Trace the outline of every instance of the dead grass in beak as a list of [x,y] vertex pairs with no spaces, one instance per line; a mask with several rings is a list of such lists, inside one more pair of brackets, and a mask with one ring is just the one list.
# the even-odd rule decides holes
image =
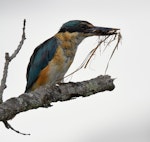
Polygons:
[[113,42],[116,41],[115,47],[114,48],[111,54],[107,63],[107,65],[105,71],[105,75],[107,71],[111,60],[116,50],[116,48],[117,50],[120,42],[121,42],[122,36],[120,32],[114,34],[113,35],[101,36],[100,35],[100,39],[97,46],[91,50],[82,63],[75,71],[66,76],[65,77],[65,78],[71,75],[72,75],[78,71],[83,68],[86,68],[88,65],[90,61],[94,55],[97,50],[97,49],[102,47],[102,44],[104,44],[104,52],[108,46]]

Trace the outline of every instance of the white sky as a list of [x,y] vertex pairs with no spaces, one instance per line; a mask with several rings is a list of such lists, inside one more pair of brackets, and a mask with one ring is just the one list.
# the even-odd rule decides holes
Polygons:
[[[33,141],[40,142],[42,141],[47,142],[101,142],[150,142],[150,102],[149,85],[150,75],[149,60],[150,46],[149,42],[150,24],[150,0],[128,0],[124,1],[116,0],[85,0],[65,0],[61,1],[41,0],[22,0],[4,1],[0,0],[0,16],[1,20],[0,25],[0,65],[1,69],[0,74],[1,79],[4,62],[4,56],[5,52],[12,53],[18,44],[20,40],[22,32],[22,24],[24,17],[27,20],[26,33],[27,38],[23,47],[20,53],[11,64],[9,68],[9,75],[7,81],[8,88],[5,92],[4,97],[5,100],[9,98],[17,96],[24,91],[26,83],[26,70],[29,59],[35,47],[48,38],[54,35],[59,29],[64,22],[75,19],[86,20],[98,26],[105,26],[109,27],[120,28],[123,37],[123,41],[111,62],[107,73],[116,79],[115,83],[116,87],[114,91],[101,93],[85,98],[79,98],[71,101],[59,103],[61,102],[53,103],[53,107],[46,109],[39,109],[21,113],[14,118],[10,123],[17,129],[23,132],[31,133],[31,136],[25,136],[19,135],[10,130],[7,130],[0,122],[0,140],[6,142],[10,141],[21,142]],[[112,45],[101,57],[99,51],[88,68],[85,71],[84,69],[75,74],[71,79],[71,81],[79,81],[88,79],[103,74],[109,57]],[[83,41],[79,47],[75,60],[69,71],[70,72],[77,68],[91,49],[95,47],[97,43],[97,37],[91,37]]]

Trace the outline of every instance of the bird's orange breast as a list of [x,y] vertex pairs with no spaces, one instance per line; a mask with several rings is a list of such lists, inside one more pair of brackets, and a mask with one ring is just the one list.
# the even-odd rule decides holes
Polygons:
[[69,68],[73,61],[77,48],[77,47],[80,42],[81,41],[77,41],[76,38],[78,35],[78,33],[73,33],[71,34],[67,32],[65,33],[59,33],[54,36],[59,40],[59,44],[53,58],[49,62],[47,66],[42,70],[41,71],[37,79],[33,85],[31,90],[35,90],[35,89],[48,83],[51,85],[53,85],[59,82],[63,79],[65,74]]
[[[49,63],[40,73],[36,81],[33,85],[31,90],[35,90],[35,89],[48,83],[52,85],[57,83],[61,81],[64,77],[64,76],[71,64],[73,60],[73,58],[67,58],[65,54],[69,55],[68,56],[72,55],[71,51],[69,51],[67,52],[67,49],[65,52],[61,46],[60,45],[57,49],[57,50],[53,58]],[[66,51],[67,53],[65,53]]]

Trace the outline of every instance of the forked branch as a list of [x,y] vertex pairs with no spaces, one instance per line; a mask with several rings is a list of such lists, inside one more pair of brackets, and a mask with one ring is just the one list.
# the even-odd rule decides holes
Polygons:
[[[22,47],[23,44],[25,39],[26,39],[25,35],[25,31],[26,21],[24,18],[23,25],[23,31],[21,40],[17,48],[11,56],[10,57],[9,53],[5,53],[5,61],[3,73],[3,76],[1,80],[0,91],[0,104],[4,103],[3,102],[3,96],[4,90],[5,90],[7,86],[6,83],[8,72],[9,63],[16,57]],[[6,128],[9,129],[10,129],[20,134],[25,135],[29,135],[27,134],[22,133],[17,130],[14,129],[7,121],[8,120],[4,120],[3,122]]]
[[7,86],[6,85],[6,81],[8,72],[8,68],[9,64],[16,56],[19,52],[23,44],[25,39],[26,39],[25,35],[25,31],[26,21],[24,18],[23,27],[23,31],[21,40],[17,48],[11,56],[10,57],[9,53],[5,53],[5,63],[3,72],[3,76],[1,81],[0,90],[0,105],[3,101],[3,93]]
[[[93,79],[81,82],[73,83],[71,83],[73,82],[56,85],[51,87],[49,86],[42,87],[34,91],[35,92],[21,94],[20,96],[14,98],[10,98],[10,99],[4,102],[3,101],[3,93],[6,87],[6,81],[8,72],[8,68],[9,64],[16,56],[19,52],[26,38],[25,35],[25,30],[26,20],[24,20],[23,27],[23,32],[21,40],[17,48],[11,56],[9,56],[9,52],[5,54],[5,62],[2,80],[1,79],[0,92],[0,121],[4,122],[5,127],[23,135],[28,135],[30,134],[25,134],[18,131],[13,128],[7,121],[13,118],[18,114],[32,109],[36,109],[40,107],[50,107],[52,102],[63,101],[65,101],[82,96],[82,97],[86,97],[94,94],[99,92],[108,91],[112,91],[115,87],[113,82],[114,78],[113,80],[109,75],[99,76]],[[75,71],[76,72],[77,71],[84,66],[86,67],[90,60],[93,55],[99,46],[105,41],[106,41],[107,37],[105,39],[98,44],[96,48],[91,51],[89,55],[86,59],[82,64],[80,68]],[[115,48],[110,58],[110,60],[112,56],[115,50]],[[116,46],[117,47],[118,46],[119,40]]]

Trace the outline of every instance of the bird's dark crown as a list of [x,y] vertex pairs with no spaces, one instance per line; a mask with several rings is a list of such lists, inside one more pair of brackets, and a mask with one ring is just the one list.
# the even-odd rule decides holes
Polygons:
[[63,24],[59,31],[60,32],[72,32],[70,33],[75,32],[86,32],[84,31],[90,28],[94,26],[90,23],[86,21],[76,20],[71,20],[73,21],[69,21]]

